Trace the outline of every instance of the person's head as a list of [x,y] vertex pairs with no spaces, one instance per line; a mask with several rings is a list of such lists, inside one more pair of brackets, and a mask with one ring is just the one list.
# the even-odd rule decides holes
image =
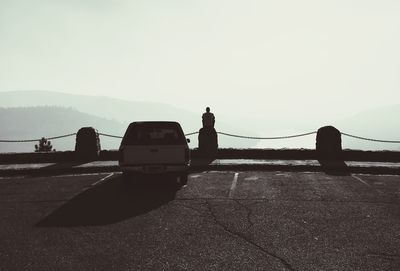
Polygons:
[[206,112],[210,112],[210,108],[208,107],[206,107]]

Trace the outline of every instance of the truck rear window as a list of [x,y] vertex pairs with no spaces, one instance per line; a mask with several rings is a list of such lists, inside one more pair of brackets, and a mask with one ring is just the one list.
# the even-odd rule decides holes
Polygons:
[[181,128],[178,124],[172,123],[137,123],[130,125],[123,139],[122,144],[125,145],[179,145],[186,144],[186,140],[183,133]]

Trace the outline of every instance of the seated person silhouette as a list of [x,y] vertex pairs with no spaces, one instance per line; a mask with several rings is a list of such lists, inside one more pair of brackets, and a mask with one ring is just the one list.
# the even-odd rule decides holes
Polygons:
[[215,122],[215,118],[214,114],[210,112],[210,108],[208,107],[207,106],[206,111],[202,116],[202,123],[204,128],[214,128]]

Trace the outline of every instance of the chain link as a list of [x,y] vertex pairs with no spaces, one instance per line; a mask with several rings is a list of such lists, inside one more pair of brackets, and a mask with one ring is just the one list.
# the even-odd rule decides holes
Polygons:
[[[0,140],[0,143],[19,143],[32,142],[36,142],[42,139],[40,138],[41,139],[36,139],[20,140]],[[72,134],[68,134],[54,137],[46,138],[44,139],[51,140],[56,139],[63,138],[76,135],[76,133],[70,133]]]
[[192,133],[185,134],[185,136],[189,136],[194,135],[200,133],[198,132],[190,132]]
[[222,132],[218,132],[216,133],[221,134],[227,136],[239,138],[250,139],[266,140],[283,139],[299,137],[305,136],[317,133],[314,131],[315,132],[311,132],[302,134],[286,136],[272,137],[260,137],[248,136],[244,136],[232,134]]
[[[113,135],[101,133],[98,134],[104,136],[109,137],[118,138],[122,139],[124,137]],[[200,133],[198,132],[190,132],[192,133],[185,134],[185,136],[188,136]]]
[[111,134],[97,133],[100,135],[108,137],[117,138],[122,139],[123,137],[122,136],[110,135]]
[[385,140],[375,139],[363,137],[353,135],[342,132],[341,133],[341,134],[346,136],[362,140],[370,141],[374,142],[389,143],[400,143],[400,141],[390,140]]
[[[219,134],[227,136],[246,139],[265,140],[286,139],[306,136],[318,133],[314,131],[312,132],[294,135],[285,136],[269,137],[264,137],[246,136],[233,134],[222,132],[216,132]],[[347,133],[341,132],[342,135],[350,137],[357,139],[369,141],[373,142],[388,143],[400,143],[400,141],[396,140],[385,140],[369,138],[353,135]],[[0,140],[0,143],[17,143],[32,142],[36,142],[41,139],[28,139],[26,140]],[[45,139],[50,140],[59,139],[76,135],[76,133],[69,134],[58,136],[47,138]],[[109,137],[121,139],[124,138],[121,136],[114,135],[102,133],[98,133],[99,135]],[[194,135],[200,132],[191,132],[184,135],[189,136]]]

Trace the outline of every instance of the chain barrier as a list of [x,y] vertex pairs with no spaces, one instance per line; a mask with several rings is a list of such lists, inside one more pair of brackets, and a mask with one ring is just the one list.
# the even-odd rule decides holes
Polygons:
[[190,132],[192,133],[185,134],[185,136],[189,136],[194,135],[200,133],[198,132]]
[[123,137],[122,136],[110,135],[111,134],[97,133],[100,135],[108,137],[117,138],[122,139]]
[[[32,142],[36,142],[40,140],[41,140],[41,138],[39,139],[35,139],[19,140],[0,140],[0,143],[19,143]],[[46,138],[47,140],[51,140],[56,139],[63,138],[76,135],[76,133],[70,133],[72,134],[68,134],[54,137]]]
[[[113,135],[101,133],[98,133],[98,134],[103,136],[115,138],[119,138],[121,139],[124,137]],[[198,132],[190,132],[192,133],[185,134],[185,136],[188,136],[200,133]]]
[[[265,137],[245,136],[239,135],[221,132],[216,132],[219,134],[232,137],[247,139],[265,140],[286,139],[306,136],[318,133],[315,131],[312,132],[294,135],[285,136],[269,137]],[[350,137],[357,139],[369,141],[373,142],[388,143],[400,143],[400,141],[396,140],[385,140],[369,138],[353,135],[347,133],[341,132],[342,135]],[[17,143],[32,142],[36,142],[41,139],[28,139],[26,140],[0,140],[0,143]],[[47,138],[45,139],[50,140],[59,139],[76,135],[76,133],[69,134],[58,136]],[[109,137],[121,139],[124,138],[121,136],[114,135],[102,133],[98,133],[99,135]],[[194,135],[200,132],[191,132],[184,135],[189,136]]]
[[369,141],[375,142],[386,143],[400,143],[400,141],[392,140],[385,140],[375,139],[363,137],[353,135],[342,132],[340,133],[343,135],[357,139]]
[[266,140],[283,139],[299,137],[305,136],[317,133],[314,131],[315,132],[311,132],[302,134],[286,136],[272,137],[260,137],[248,136],[244,136],[232,134],[222,132],[218,132],[216,133],[221,134],[227,136],[239,138],[250,139]]

